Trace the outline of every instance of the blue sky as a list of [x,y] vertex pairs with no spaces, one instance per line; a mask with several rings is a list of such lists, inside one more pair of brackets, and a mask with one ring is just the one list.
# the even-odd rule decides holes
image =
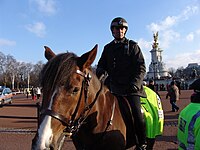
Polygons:
[[125,18],[129,24],[129,28],[127,34],[127,38],[137,41],[143,52],[146,62],[147,70],[151,59],[151,55],[149,51],[152,49],[153,37],[153,33],[157,31],[159,32],[159,46],[162,50],[163,60],[167,68],[171,68],[186,67],[190,63],[200,63],[200,0],[123,0],[125,1],[117,0],[113,1],[105,0],[78,0],[69,1],[65,0],[0,0],[0,51],[7,55],[10,54],[19,61],[29,62],[34,64],[41,60],[45,63],[47,61],[44,57],[44,45],[48,46],[56,53],[71,51],[75,53],[79,56],[87,51],[92,49],[95,44],[99,44],[98,53],[94,63],[95,65],[98,61],[104,45],[111,41],[113,38],[110,31],[110,23],[113,18],[120,16]]

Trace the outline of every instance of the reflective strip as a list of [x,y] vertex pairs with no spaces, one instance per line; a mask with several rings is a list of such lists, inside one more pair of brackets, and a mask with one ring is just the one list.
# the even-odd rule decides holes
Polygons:
[[200,111],[199,111],[193,116],[188,128],[188,141],[187,139],[188,144],[188,148],[186,149],[194,149],[195,139],[193,130],[194,126],[195,123],[198,117],[200,117]]
[[185,120],[181,117],[180,116],[179,125],[179,130],[180,130],[184,133],[185,133],[185,129],[186,127],[187,121]]
[[160,97],[156,94],[158,106],[159,109],[162,109],[162,106]]

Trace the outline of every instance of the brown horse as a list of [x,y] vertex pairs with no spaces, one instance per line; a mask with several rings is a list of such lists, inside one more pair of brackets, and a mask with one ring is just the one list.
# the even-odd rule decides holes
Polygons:
[[95,59],[97,51],[97,44],[92,50],[84,54],[80,58],[73,53],[65,53],[57,55],[49,48],[45,46],[45,56],[48,60],[41,73],[41,84],[43,88],[43,96],[40,120],[37,132],[32,142],[32,150],[55,149],[60,149],[65,136],[70,136],[77,150],[124,150],[135,145],[135,140],[134,131],[131,127],[133,126],[133,121],[124,121],[124,116],[129,115],[129,118],[131,118],[129,111],[121,113],[118,100],[101,82],[92,71],[91,65]]

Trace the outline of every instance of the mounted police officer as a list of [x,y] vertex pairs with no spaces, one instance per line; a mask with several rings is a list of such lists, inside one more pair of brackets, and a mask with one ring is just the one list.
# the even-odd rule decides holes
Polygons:
[[97,66],[96,74],[99,78],[103,74],[108,74],[108,78],[106,83],[112,93],[118,96],[125,96],[128,101],[131,107],[133,116],[135,120],[135,129],[138,142],[136,149],[141,150],[146,149],[145,132],[145,125],[143,117],[141,111],[140,97],[146,97],[143,87],[143,81],[146,71],[145,63],[144,58],[139,46],[135,41],[127,39],[125,35],[128,29],[128,23],[124,18],[118,17],[112,20],[110,27],[114,40],[109,43],[105,46]]
[[179,150],[200,150],[200,79],[196,79],[190,86],[190,90],[191,89],[195,90],[191,97],[191,103],[182,110],[179,116],[178,123],[178,134]]

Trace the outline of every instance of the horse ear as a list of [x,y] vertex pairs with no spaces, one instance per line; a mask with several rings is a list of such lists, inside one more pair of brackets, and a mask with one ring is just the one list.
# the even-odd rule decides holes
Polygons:
[[49,47],[45,46],[44,45],[45,51],[45,57],[48,61],[49,60],[57,55],[55,55],[55,54]]
[[96,57],[98,45],[96,44],[92,50],[84,54],[80,57],[78,57],[77,65],[82,69],[87,68],[92,64]]

